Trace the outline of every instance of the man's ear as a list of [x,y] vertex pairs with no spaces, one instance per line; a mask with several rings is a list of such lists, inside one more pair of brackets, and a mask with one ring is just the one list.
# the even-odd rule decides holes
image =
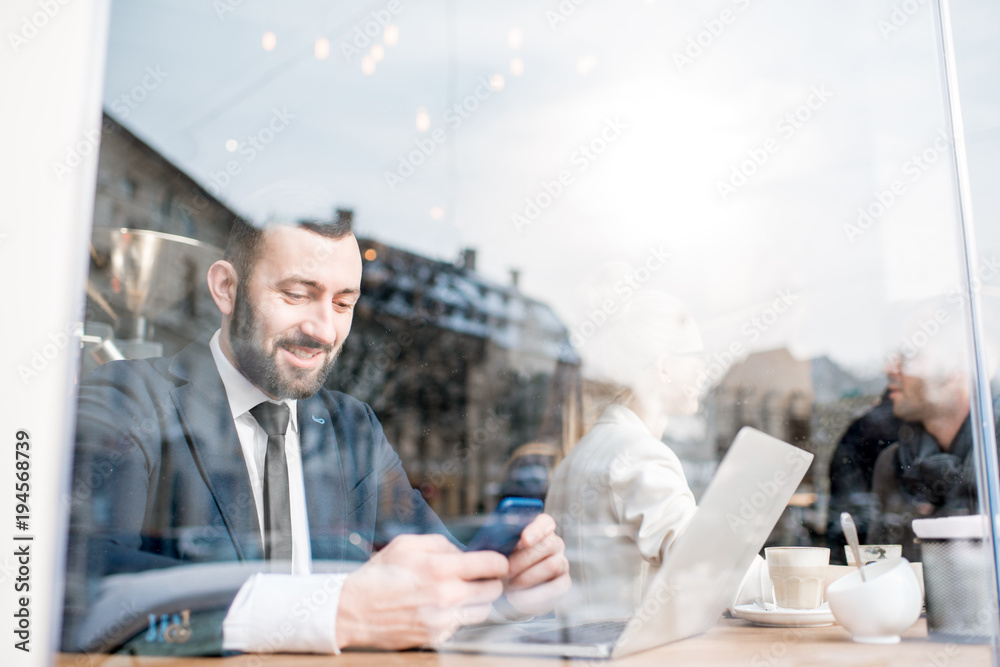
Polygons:
[[212,264],[207,273],[207,279],[208,287],[214,301],[221,312],[225,316],[231,315],[233,311],[236,297],[237,285],[237,278],[235,269],[232,264],[224,260],[220,260]]

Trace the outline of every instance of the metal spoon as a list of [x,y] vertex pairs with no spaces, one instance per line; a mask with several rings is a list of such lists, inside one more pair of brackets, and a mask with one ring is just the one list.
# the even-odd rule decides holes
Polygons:
[[847,512],[842,512],[840,518],[842,528],[847,541],[854,555],[863,583],[867,580],[860,554],[860,548],[858,535],[855,523],[851,515]]

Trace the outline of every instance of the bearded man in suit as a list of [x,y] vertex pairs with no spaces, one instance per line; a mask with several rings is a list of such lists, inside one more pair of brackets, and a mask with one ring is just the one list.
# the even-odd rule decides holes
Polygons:
[[[107,650],[126,645],[128,651],[178,653],[306,651],[337,653],[344,647],[406,648],[440,640],[463,623],[483,620],[497,598],[508,614],[545,612],[552,598],[569,587],[568,565],[552,519],[542,514],[529,525],[509,558],[493,552],[465,552],[410,484],[375,415],[367,404],[322,386],[348,335],[360,293],[362,262],[349,221],[259,227],[236,220],[224,258],[208,269],[208,288],[222,315],[221,328],[168,358],[110,362],[84,378],[80,391],[69,548],[68,577],[63,644],[67,650]],[[141,612],[117,623],[94,611],[125,581],[140,591],[144,580],[168,589],[190,581],[190,564],[237,563],[237,587],[219,589],[202,601],[160,599],[150,610],[146,639],[132,637]],[[353,573],[318,574],[314,562],[364,562]],[[171,631],[152,631],[157,618]],[[166,578],[128,579],[138,573]]]

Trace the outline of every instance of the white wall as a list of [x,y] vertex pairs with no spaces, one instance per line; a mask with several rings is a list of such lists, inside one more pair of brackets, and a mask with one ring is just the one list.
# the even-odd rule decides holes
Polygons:
[[[64,483],[69,475],[75,380],[95,185],[109,7],[109,0],[5,0],[0,8],[0,126],[4,147],[0,155],[0,332],[0,619],[0,665],[50,665],[57,642],[62,599],[66,514]],[[17,432],[24,430],[30,435],[30,515],[28,531],[15,528],[15,453]],[[30,653],[17,650],[10,625],[20,597],[29,597]],[[30,545],[30,591],[16,591],[19,564],[14,552],[22,545]],[[32,541],[15,541],[15,536],[32,536]]]

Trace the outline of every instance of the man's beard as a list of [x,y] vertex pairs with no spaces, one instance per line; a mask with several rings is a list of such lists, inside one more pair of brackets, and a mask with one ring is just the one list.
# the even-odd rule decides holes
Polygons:
[[[279,337],[274,340],[274,348],[268,351],[262,337],[257,313],[245,295],[246,290],[242,284],[238,286],[229,332],[229,342],[240,372],[256,386],[269,395],[281,399],[303,399],[313,395],[322,387],[343,346],[324,345],[312,338],[303,334]],[[287,346],[319,350],[329,358],[323,365],[315,369],[300,369],[292,367],[280,371],[277,362],[278,350]]]
[[922,415],[919,410],[915,409],[911,402],[907,398],[902,398],[893,401],[893,415],[897,418],[906,421],[921,421]]
[[893,402],[893,410],[894,416],[905,421],[924,422],[944,412],[943,407],[948,405],[948,397],[942,393],[943,386],[938,379],[920,379],[922,380],[909,382],[909,389],[906,394],[902,394],[898,400]]

